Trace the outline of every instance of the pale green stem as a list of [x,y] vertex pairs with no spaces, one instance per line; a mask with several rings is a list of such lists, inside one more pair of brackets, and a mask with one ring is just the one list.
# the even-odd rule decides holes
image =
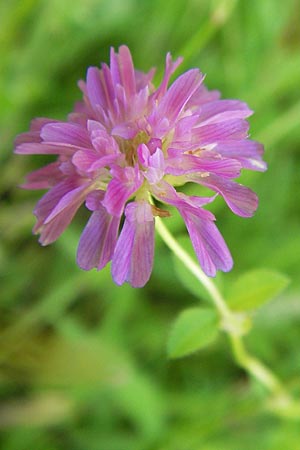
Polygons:
[[274,394],[282,396],[289,399],[288,395],[279,379],[265,366],[258,360],[250,355],[245,348],[241,335],[238,331],[238,317],[230,310],[223,297],[211,278],[207,277],[201,269],[184,249],[177,242],[158,216],[156,219],[156,228],[162,239],[166,244],[182,262],[185,266],[199,281],[205,287],[220,315],[222,320],[225,325],[224,330],[228,333],[236,362],[250,374],[264,385],[267,390]]

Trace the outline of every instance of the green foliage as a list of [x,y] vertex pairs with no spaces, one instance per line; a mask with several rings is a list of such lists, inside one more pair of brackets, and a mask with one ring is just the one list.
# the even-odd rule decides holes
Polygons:
[[272,300],[275,296],[279,294],[286,288],[290,281],[287,277],[279,272],[263,269],[256,269],[247,272],[238,277],[238,279],[230,285],[227,295],[227,302],[231,309],[238,311],[245,311],[255,309]]
[[[300,283],[299,272],[300,237],[299,232],[300,202],[299,175],[300,149],[299,104],[300,63],[299,1],[291,0],[214,1],[202,0],[139,1],[135,0],[21,0],[4,1],[0,3],[0,134],[1,138],[0,217],[0,362],[0,447],[7,450],[220,450],[244,449],[295,450],[299,445],[299,423],[271,416],[276,406],[266,405],[264,393],[232,363],[226,339],[218,339],[210,349],[183,359],[166,359],[165,348],[172,318],[208,297],[189,276],[178,261],[173,268],[170,253],[157,239],[154,271],[151,280],[143,290],[115,286],[111,279],[109,267],[100,272],[82,272],[75,265],[76,246],[87,217],[86,212],[80,211],[72,225],[55,244],[42,249],[30,232],[35,220],[31,212],[41,192],[22,191],[18,188],[26,173],[42,165],[46,158],[12,156],[13,140],[16,134],[27,130],[32,117],[45,116],[64,120],[81,94],[76,85],[78,79],[85,77],[87,67],[108,60],[110,46],[129,44],[137,67],[144,71],[157,65],[156,83],[162,73],[166,51],[186,58],[176,73],[197,66],[207,75],[205,81],[210,88],[221,90],[223,98],[242,98],[256,112],[251,119],[251,138],[264,142],[269,170],[263,174],[247,172],[241,177],[260,197],[259,209],[252,219],[247,220],[234,216],[220,198],[208,208],[216,213],[217,223],[234,257],[234,270],[220,278],[220,286],[224,292],[248,295],[254,286],[248,278],[246,292],[238,287],[248,271],[263,267],[268,268],[268,287],[251,296],[250,301],[264,301],[278,293],[287,284],[283,276],[269,274],[284,273],[291,281],[288,290],[282,291],[272,303],[258,309],[247,342],[250,348],[279,374],[289,389],[299,398]],[[181,219],[176,216],[164,222],[178,235],[186,233]],[[187,186],[190,194],[199,195],[198,188]]]
[[218,316],[214,310],[207,308],[190,308],[183,311],[176,320],[172,328],[168,341],[168,356],[171,358],[175,358],[182,357],[206,347],[214,341],[218,334]]

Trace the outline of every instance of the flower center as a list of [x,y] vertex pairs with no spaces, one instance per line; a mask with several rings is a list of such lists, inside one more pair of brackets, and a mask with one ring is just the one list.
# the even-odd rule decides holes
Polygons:
[[149,137],[147,133],[143,131],[141,131],[132,139],[125,139],[118,136],[114,136],[119,146],[120,150],[125,156],[126,161],[128,165],[133,167],[138,162],[137,149],[139,145],[143,143],[146,144],[148,143],[150,138]]

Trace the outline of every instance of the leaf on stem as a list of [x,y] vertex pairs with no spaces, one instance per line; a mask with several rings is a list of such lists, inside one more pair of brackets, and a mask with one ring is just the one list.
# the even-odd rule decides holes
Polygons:
[[245,273],[238,278],[230,287],[227,296],[227,302],[230,308],[236,311],[252,310],[257,308],[268,302],[283,291],[289,283],[289,278],[279,272],[266,269],[257,269]]
[[217,314],[214,310],[207,308],[195,308],[197,307],[184,310],[176,319],[170,334],[168,341],[167,351],[170,358],[175,358],[182,357],[201,349],[205,347],[214,341],[218,334],[218,318]]

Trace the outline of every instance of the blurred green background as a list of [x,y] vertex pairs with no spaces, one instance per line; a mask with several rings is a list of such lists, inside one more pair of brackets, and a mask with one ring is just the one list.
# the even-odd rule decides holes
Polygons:
[[[253,330],[246,340],[247,347],[273,369],[296,398],[300,398],[300,286],[299,267],[300,245],[300,187],[299,183],[300,115],[300,2],[295,0],[242,0],[238,1],[182,0],[63,0],[0,0],[0,122],[1,132],[0,287],[1,291],[0,396],[0,447],[4,450],[242,450],[300,450],[300,422],[277,417],[272,411],[266,391],[234,364],[226,338],[220,339],[210,347],[192,356],[172,361],[166,358],[166,342],[172,323],[182,309],[202,303],[180,284],[169,250],[157,239],[154,272],[145,289],[135,290],[127,285],[119,288],[113,284],[109,270],[85,272],[78,269],[75,262],[76,247],[88,214],[83,209],[69,228],[55,244],[42,249],[31,232],[34,221],[32,210],[41,192],[22,191],[18,187],[27,172],[44,164],[46,158],[13,156],[13,140],[16,134],[28,130],[31,118],[41,116],[64,119],[81,95],[76,82],[85,76],[87,67],[108,60],[110,46],[129,45],[136,67],[145,71],[154,66],[158,67],[157,82],[162,72],[167,51],[185,58],[177,73],[198,66],[205,74],[207,87],[221,91],[224,98],[239,98],[249,103],[255,114],[251,120],[251,138],[264,142],[269,170],[265,173],[245,173],[241,180],[259,194],[261,204],[255,217],[247,220],[234,216],[219,198],[213,206],[221,230],[234,257],[235,269],[222,277],[224,289],[244,270],[262,267],[279,270],[291,279],[290,288],[256,313]],[[177,235],[184,232],[182,222],[175,217],[166,223]]]

